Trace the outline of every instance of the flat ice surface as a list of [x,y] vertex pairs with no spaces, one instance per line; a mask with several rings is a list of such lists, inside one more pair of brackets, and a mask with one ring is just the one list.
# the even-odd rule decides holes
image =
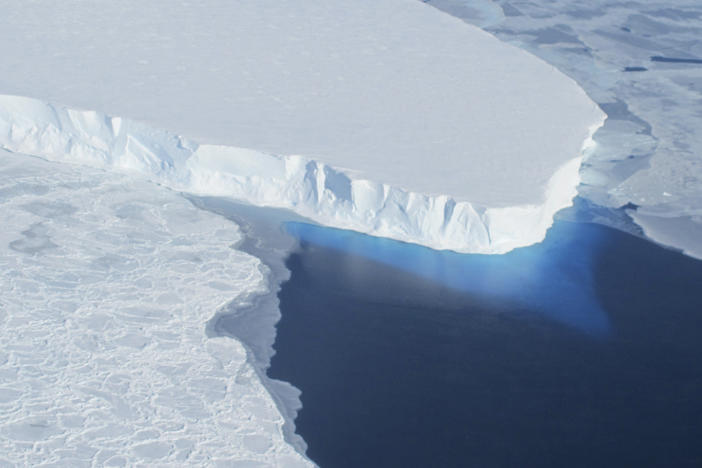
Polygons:
[[282,437],[283,418],[247,359],[244,347],[232,338],[207,338],[204,324],[226,302],[265,288],[265,268],[257,258],[231,248],[241,237],[236,225],[220,217],[198,209],[178,195],[135,177],[49,162],[0,150],[0,379],[0,466],[311,466]]
[[636,223],[642,226],[645,234],[650,238],[665,245],[674,246],[679,249],[684,253],[695,258],[702,259],[702,221],[701,217],[686,216],[670,217],[653,216],[635,212],[631,212],[630,214]]
[[298,154],[353,172],[360,177],[419,193],[448,195],[486,208],[543,203],[548,180],[559,167],[578,156],[591,127],[601,124],[602,113],[573,81],[537,58],[455,18],[415,0],[363,0],[355,2],[320,0],[258,0],[175,2],[165,0],[120,2],[67,0],[60,2],[11,2],[0,18],[0,54],[3,58],[0,93],[22,95],[146,121],[203,143],[226,144],[280,154]]
[[702,259],[702,106],[702,4],[697,0],[594,1],[564,0],[553,2],[537,0],[515,1],[507,0],[428,0],[430,4],[477,24],[506,41],[514,42],[559,68],[577,81],[608,115],[608,120],[593,138],[597,144],[581,171],[583,183],[579,189],[580,195],[600,205],[618,207],[632,203],[639,207],[634,219],[652,239],[682,249],[689,254]]

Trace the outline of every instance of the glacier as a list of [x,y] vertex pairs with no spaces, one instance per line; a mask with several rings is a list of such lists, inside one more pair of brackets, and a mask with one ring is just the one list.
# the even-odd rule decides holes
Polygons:
[[[246,148],[273,155],[297,155],[316,164],[317,177],[336,188],[336,203],[323,202],[314,211],[346,211],[332,225],[459,251],[498,253],[541,240],[555,210],[569,204],[578,181],[576,167],[584,145],[606,117],[573,80],[532,55],[458,19],[415,0],[360,1],[350,11],[345,1],[263,2],[252,1],[183,3],[161,1],[90,5],[71,0],[64,4],[26,2],[13,6],[0,21],[3,38],[0,47],[6,66],[0,80],[0,90],[5,94],[33,97],[42,101],[145,123],[204,145]],[[200,157],[214,168],[228,166],[219,158],[201,148]],[[354,189],[358,212],[342,209]],[[389,222],[374,223],[379,209]],[[325,168],[342,177],[325,177]]]
[[[580,196],[598,205],[614,209],[625,207],[638,234],[697,258],[702,258],[702,166],[699,159],[702,152],[702,114],[698,111],[702,94],[701,43],[698,39],[702,33],[702,9],[699,2],[689,0],[659,1],[597,1],[586,4],[569,0],[553,3],[536,1],[514,2],[507,0],[428,0],[430,4],[483,28],[501,39],[519,46],[554,65],[577,81],[608,115],[608,120],[595,136],[596,149],[590,153],[581,170]],[[616,219],[600,218],[601,222],[617,227]]]
[[[542,240],[557,211],[569,205],[576,193],[582,156],[578,155],[562,164],[546,182],[543,202],[503,207],[484,207],[465,201],[457,201],[452,195],[430,195],[410,191],[374,180],[355,178],[354,174],[302,156],[283,156],[242,148],[194,143],[183,137],[123,118],[107,116],[95,111],[81,111],[17,96],[0,96],[0,147],[10,151],[42,157],[51,160],[137,172],[166,187],[191,194],[228,197],[258,205],[287,208],[323,224],[459,252],[501,253]],[[591,139],[589,135],[584,144],[583,152],[587,150]],[[590,135],[598,126],[589,129]]]
[[288,209],[318,223],[460,252],[501,253],[542,240],[557,210],[570,205],[580,181],[581,161],[594,150],[593,135],[606,116],[576,83],[549,64],[478,29],[415,0],[357,1],[305,1],[99,2],[68,0],[61,2],[14,2],[0,16],[0,53],[4,59],[0,83],[0,198],[3,210],[0,334],[0,463],[36,465],[240,465],[308,466],[303,444],[289,436],[290,409],[268,385],[264,363],[257,362],[240,339],[208,336],[205,324],[231,304],[274,290],[264,264],[237,248],[243,236],[236,224],[188,202],[182,195],[205,195]]

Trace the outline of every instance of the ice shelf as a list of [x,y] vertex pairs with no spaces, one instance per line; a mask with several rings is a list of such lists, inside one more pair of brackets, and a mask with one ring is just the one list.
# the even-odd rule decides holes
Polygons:
[[450,195],[431,195],[409,191],[373,180],[365,179],[314,160],[299,156],[280,156],[242,148],[198,144],[168,132],[154,129],[140,123],[91,111],[74,110],[23,97],[0,96],[0,147],[10,151],[39,156],[51,160],[138,172],[166,187],[194,194],[226,196],[260,205],[288,208],[321,223],[434,247],[467,252],[500,253],[541,240],[552,221],[554,213],[570,203],[576,192],[581,157],[573,158],[558,167],[545,186],[544,202],[537,204],[522,204],[511,207],[487,208],[464,201],[457,201]]
[[[702,259],[702,114],[699,110],[702,93],[702,40],[702,4],[694,0],[612,0],[596,0],[585,4],[577,0],[522,2],[503,0],[429,0],[428,3],[487,30],[506,42],[512,42],[545,60],[575,79],[608,115],[607,122],[595,136],[596,147],[582,167],[579,195],[598,205],[615,208],[634,205],[638,207],[632,218],[651,240],[683,250],[685,254]],[[617,216],[600,220],[616,227],[619,223]]]
[[[578,182],[577,169],[583,146],[605,117],[574,81],[539,59],[449,15],[414,0],[360,1],[352,6],[340,1],[207,1],[191,4],[161,1],[89,4],[70,0],[59,4],[26,2],[9,9],[0,21],[5,71],[0,78],[0,91],[145,122],[197,142],[202,169],[190,178],[228,183],[239,174],[224,169],[242,169],[242,150],[227,153],[225,147],[252,148],[249,157],[267,160],[262,154],[273,154],[285,176],[310,186],[294,195],[290,183],[247,187],[267,203],[280,195],[277,205],[291,206],[323,223],[443,248],[474,252],[497,253],[541,240],[555,211],[568,205]],[[247,176],[268,179],[272,175],[260,171]],[[133,140],[143,141],[143,135],[132,134]]]
[[230,197],[256,204],[289,208],[320,223],[461,252],[501,253],[542,240],[555,212],[570,204],[578,186],[580,163],[605,115],[574,82],[540,59],[416,0],[302,1],[281,0],[102,2],[67,0],[60,2],[16,2],[0,16],[2,71],[0,75],[0,239],[0,374],[0,465],[307,466],[302,442],[286,437],[282,403],[264,387],[265,380],[238,340],[205,335],[205,323],[224,305],[267,290],[266,269],[256,258],[231,248],[242,238],[235,224],[193,206],[170,190]]

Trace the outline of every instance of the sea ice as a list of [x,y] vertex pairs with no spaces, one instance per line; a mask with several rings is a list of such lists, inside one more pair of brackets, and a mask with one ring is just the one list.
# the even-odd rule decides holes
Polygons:
[[[505,41],[513,42],[556,66],[578,82],[608,115],[608,120],[595,136],[596,149],[591,152],[581,172],[583,182],[578,193],[599,205],[616,208],[632,204],[638,207],[634,219],[653,240],[682,249],[689,255],[702,258],[702,115],[699,111],[702,93],[702,20],[702,5],[694,0],[654,1],[597,1],[585,3],[575,0],[553,2],[533,1],[429,0],[429,3],[483,27]],[[502,8],[501,16],[494,11],[497,6]]]
[[232,248],[242,238],[235,223],[197,208],[178,195],[136,177],[45,161],[0,150],[0,347],[0,466],[119,466],[232,465],[233,461],[268,466],[308,466],[312,465],[284,441],[281,414],[248,359],[246,349],[233,338],[206,337],[205,324],[225,303],[267,288],[263,266],[258,259]]

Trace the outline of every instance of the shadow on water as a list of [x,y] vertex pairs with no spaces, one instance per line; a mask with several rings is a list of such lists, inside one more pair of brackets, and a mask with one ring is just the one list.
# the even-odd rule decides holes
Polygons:
[[[343,253],[341,260],[352,263],[359,257],[375,261],[414,275],[448,288],[469,294],[475,298],[487,301],[518,314],[535,313],[593,335],[603,336],[609,333],[610,325],[606,314],[599,304],[593,289],[593,262],[600,247],[602,235],[597,229],[585,235],[574,235],[574,230],[580,229],[575,223],[561,222],[552,229],[544,242],[524,249],[518,249],[504,255],[477,255],[461,254],[450,251],[438,251],[417,245],[304,223],[285,223],[285,230],[308,246],[326,247]],[[343,265],[352,274],[354,265]],[[368,273],[362,270],[359,274]]]
[[308,456],[323,467],[491,467],[702,466],[702,299],[702,263],[633,236],[599,225],[558,221],[543,243],[502,256],[459,255],[306,224],[288,223],[287,230],[300,239],[300,248],[286,260],[292,276],[280,291],[281,314],[269,376],[292,383],[301,390],[302,409],[296,421],[297,430],[308,444]]

